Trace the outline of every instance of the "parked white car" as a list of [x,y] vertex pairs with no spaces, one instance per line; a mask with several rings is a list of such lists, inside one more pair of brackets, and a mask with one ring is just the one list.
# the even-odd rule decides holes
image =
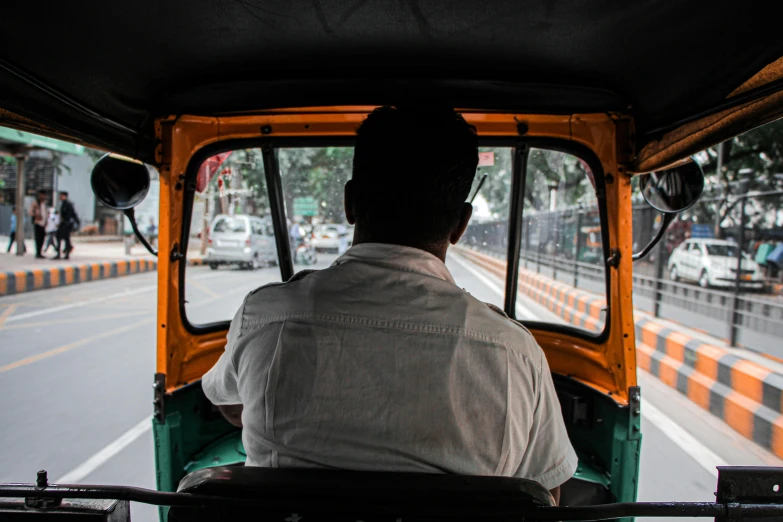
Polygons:
[[[729,288],[735,286],[736,276],[737,258],[739,254],[739,247],[734,243],[725,240],[707,239],[689,239],[678,246],[673,252],[668,262],[668,268],[671,281],[677,281],[681,279],[697,282],[703,288],[714,287]],[[747,253],[743,253],[741,264],[741,284],[743,288],[761,289],[765,288],[764,277],[759,266]]]
[[314,227],[312,238],[312,243],[316,250],[336,253],[340,254],[344,252],[351,246],[353,235],[353,230],[345,225],[339,224],[324,224]]
[[277,255],[274,234],[271,225],[256,217],[245,215],[236,215],[232,216],[220,214],[214,218],[210,231],[206,253],[206,263],[213,269],[217,269],[219,265],[236,265],[254,270],[266,266],[277,264]]

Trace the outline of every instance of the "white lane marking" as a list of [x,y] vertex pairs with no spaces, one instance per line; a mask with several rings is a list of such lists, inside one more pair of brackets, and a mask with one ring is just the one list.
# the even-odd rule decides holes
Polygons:
[[[465,260],[455,255],[450,255],[449,259],[455,262],[474,276],[491,290],[503,298],[506,290],[502,289],[487,277],[472,266]],[[528,308],[517,302],[516,307],[517,316],[521,318],[529,318],[534,320],[538,320],[542,319],[538,315],[534,313]]]
[[[87,306],[94,304],[139,294],[157,289],[157,284],[153,285],[148,285],[137,289],[120,292],[106,296],[67,304],[15,315],[9,318],[6,323],[13,322],[39,316],[62,311]],[[218,276],[218,274],[204,274],[204,275],[193,277],[192,280],[200,280],[213,278]],[[104,281],[111,281],[112,279]]]
[[156,285],[150,285],[133,290],[121,292],[98,298],[52,307],[12,316],[7,322],[12,322],[57,312],[77,308],[124,297],[138,294],[149,291],[156,288]]
[[83,463],[67,473],[54,482],[56,484],[71,484],[79,482],[89,475],[118,454],[124,449],[152,428],[152,419],[148,417],[143,420],[87,460]]
[[709,473],[716,478],[718,475],[717,466],[728,466],[728,463],[705,446],[692,435],[686,431],[678,424],[649,402],[644,401],[641,408],[642,416],[656,426],[662,433],[679,447],[698,464]]

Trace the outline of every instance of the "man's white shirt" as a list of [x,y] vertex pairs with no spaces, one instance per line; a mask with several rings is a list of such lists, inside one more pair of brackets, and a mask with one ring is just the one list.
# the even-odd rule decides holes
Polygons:
[[270,467],[321,467],[360,470],[434,472],[531,478],[550,490],[566,481],[576,470],[577,458],[568,438],[546,358],[529,331],[457,286],[442,260],[420,249],[387,244],[367,243],[353,246],[328,269],[298,274],[290,282],[268,285],[250,293],[232,321],[224,354],[202,380],[204,392],[215,405],[242,404],[243,439],[248,465]]

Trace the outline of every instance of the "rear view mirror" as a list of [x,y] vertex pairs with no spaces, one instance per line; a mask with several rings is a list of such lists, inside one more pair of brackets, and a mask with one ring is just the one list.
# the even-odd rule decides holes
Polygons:
[[136,222],[133,209],[143,201],[150,189],[150,174],[147,166],[140,162],[120,155],[107,154],[98,160],[93,168],[91,176],[91,187],[97,199],[109,208],[123,211],[129,220],[135,235],[150,253],[157,256],[157,253],[139,231]]
[[646,202],[655,209],[663,213],[663,220],[661,226],[656,235],[639,253],[633,254],[632,259],[635,261],[644,257],[659,243],[667,229],[679,213],[689,208],[697,202],[704,189],[704,172],[696,161],[691,161],[660,172],[654,172],[644,175],[640,180],[640,190]]
[[97,199],[106,206],[118,210],[125,210],[132,209],[143,201],[146,196],[150,186],[150,175],[146,165],[131,159],[115,155],[107,154],[98,161],[93,168],[91,176],[91,187]]
[[660,172],[653,172],[643,176],[640,181],[641,193],[648,204],[655,209],[664,213],[680,213],[696,203],[704,190],[704,174],[699,164],[694,161]]

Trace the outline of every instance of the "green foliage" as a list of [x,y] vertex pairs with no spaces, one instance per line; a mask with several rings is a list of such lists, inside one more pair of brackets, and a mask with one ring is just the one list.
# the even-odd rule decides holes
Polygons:
[[[556,191],[555,201],[558,209],[582,203],[590,203],[594,201],[594,190],[590,182],[586,165],[577,157],[569,154],[551,150],[539,149],[531,149],[528,156],[527,169],[527,178],[525,186],[525,210],[548,211],[550,204],[550,191]],[[482,147],[479,152],[494,152],[495,165],[486,167],[479,166],[471,195],[483,176],[488,175],[481,189],[480,193],[486,200],[493,215],[498,219],[507,219],[509,212],[509,197],[511,192],[513,149],[509,147],[497,148]]]
[[478,167],[470,195],[474,194],[482,178],[486,175],[486,180],[481,187],[479,193],[487,202],[491,213],[499,219],[507,219],[509,211],[509,196],[511,191],[513,150],[507,147],[503,148],[497,147],[481,147],[479,152],[494,152],[494,165]]
[[[285,148],[277,150],[288,219],[294,219],[293,199],[303,197],[313,197],[317,202],[320,218],[325,222],[344,222],[343,189],[352,174],[353,149],[349,147],[307,147],[303,148]],[[593,192],[584,163],[574,156],[556,151],[533,149],[529,154],[526,190],[526,208],[548,210],[550,202],[550,191],[556,190],[556,203],[559,209],[590,199]],[[269,212],[269,205],[261,149],[246,149],[233,152],[218,170],[229,168],[232,173],[226,187],[232,191],[245,189],[243,194],[231,194],[229,203],[237,213],[247,213],[262,216]],[[509,147],[481,147],[480,152],[494,152],[494,165],[478,167],[471,195],[475,192],[480,181],[486,174],[486,180],[480,190],[481,197],[485,199],[494,219],[508,219],[510,191],[511,192],[513,149]]]
[[[714,224],[718,237],[727,228],[738,226],[740,219],[740,201],[731,197],[742,193],[745,189],[752,194],[779,190],[783,188],[783,120],[778,120],[738,136],[718,146],[712,147],[696,155],[696,159],[701,164],[706,176],[706,185],[703,200],[682,217],[693,222]],[[777,211],[781,206],[781,196],[752,198],[748,203],[748,228],[762,227],[769,228],[776,226]],[[719,155],[721,146],[723,150],[723,162],[719,170]],[[750,171],[740,175],[746,168]]]
[[301,197],[314,197],[320,210],[319,214],[324,222],[340,223],[344,222],[344,185],[350,179],[352,172],[353,149],[349,147],[325,147],[321,148],[293,148],[281,149],[278,156],[288,217],[293,220],[293,199]]
[[[301,197],[312,197],[316,200],[319,210],[319,215],[325,222],[344,222],[343,199],[343,187],[351,176],[353,148],[328,147],[316,148],[307,148],[284,148],[277,151],[287,212],[289,219],[294,219],[294,210],[293,199]],[[217,171],[230,170],[232,174],[228,179],[226,187],[230,192],[241,191],[227,196],[228,204],[235,212],[263,216],[269,213],[269,201],[263,164],[263,156],[260,149],[234,150]],[[217,176],[210,182],[214,187],[217,183]]]

